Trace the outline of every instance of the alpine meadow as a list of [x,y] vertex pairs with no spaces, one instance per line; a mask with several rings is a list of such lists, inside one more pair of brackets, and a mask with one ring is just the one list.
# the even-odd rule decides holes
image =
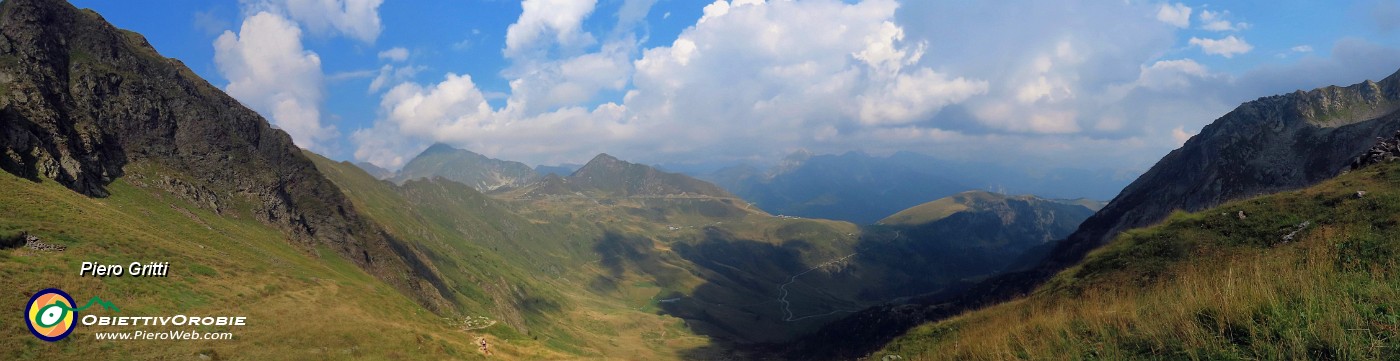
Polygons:
[[0,0],[0,290],[0,360],[1388,360],[1400,352],[1400,73],[1400,2],[1393,0],[1293,3],[827,0],[581,0],[463,1],[305,0],[185,1]]

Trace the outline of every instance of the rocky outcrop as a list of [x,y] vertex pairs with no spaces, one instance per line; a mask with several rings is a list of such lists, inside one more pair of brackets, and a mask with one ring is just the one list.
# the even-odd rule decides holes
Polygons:
[[[1375,164],[1400,160],[1400,132],[1388,138],[1378,138],[1376,144],[1352,161],[1348,170],[1357,170]],[[1358,199],[1366,192],[1359,192]]]
[[141,35],[113,27],[94,11],[77,9],[63,0],[6,0],[0,4],[0,169],[36,181],[53,180],[79,193],[97,197],[108,196],[106,185],[127,173],[142,174],[132,182],[164,190],[218,213],[234,202],[252,204],[252,217],[288,234],[288,239],[309,251],[318,246],[329,249],[434,308],[444,305],[440,283],[411,246],[398,242],[357,213],[338,189],[321,175],[284,132],[270,127],[265,119],[194,74],[178,60],[161,57]]

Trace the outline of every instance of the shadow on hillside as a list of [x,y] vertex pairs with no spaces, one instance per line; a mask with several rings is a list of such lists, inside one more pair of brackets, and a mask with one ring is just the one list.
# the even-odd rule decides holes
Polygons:
[[629,267],[639,273],[646,274],[655,279],[658,284],[676,284],[684,275],[684,270],[668,264],[664,258],[656,253],[654,243],[650,238],[624,234],[618,231],[608,230],[595,243],[593,250],[600,258],[599,262],[606,274],[595,277],[589,284],[590,291],[602,294],[616,292],[619,287],[618,282],[623,279]]
[[[604,272],[589,283],[590,291],[602,294],[616,293],[626,288],[621,281],[639,276],[652,279],[663,289],[650,300],[662,314],[683,319],[691,332],[711,338],[711,345],[682,351],[681,357],[692,360],[737,359],[847,359],[866,355],[920,323],[957,313],[961,308],[940,306],[955,299],[974,283],[966,279],[995,272],[1008,261],[973,249],[949,247],[935,240],[910,237],[911,229],[866,226],[856,237],[851,244],[826,239],[834,234],[807,231],[777,232],[777,243],[746,239],[719,227],[706,227],[697,239],[660,245],[651,239],[614,230],[605,231],[592,247]],[[683,286],[692,276],[705,282],[692,288]],[[787,308],[780,299],[784,290],[789,294]],[[690,289],[686,295],[676,289]],[[671,252],[658,251],[669,246]]]
[[[855,241],[852,258],[804,275],[828,258],[837,259],[849,252],[827,247],[832,241],[813,242],[802,238],[800,234],[780,235],[781,244],[744,239],[722,229],[710,227],[699,241],[670,244],[675,254],[696,267],[691,272],[706,281],[687,295],[678,295],[657,304],[663,314],[684,319],[692,332],[710,337],[712,345],[683,351],[682,358],[693,360],[736,359],[813,359],[861,357],[924,321],[950,312],[942,309],[911,305],[886,304],[892,300],[938,291],[932,298],[943,299],[968,287],[959,281],[968,277],[994,272],[1005,260],[992,260],[973,250],[948,248],[928,239],[914,240],[889,227],[866,227]],[[791,294],[787,311],[778,300],[784,288]],[[800,274],[802,280],[781,287]]]
[[692,243],[677,243],[672,245],[675,254],[696,267],[693,273],[707,282],[694,288],[690,294],[671,298],[657,304],[662,313],[684,319],[691,331],[719,340],[767,340],[786,334],[779,294],[778,285],[787,281],[787,277],[806,269],[801,257],[804,252],[812,252],[814,247],[807,240],[795,239],[776,244],[740,238],[724,230],[711,227],[704,230],[703,239]]

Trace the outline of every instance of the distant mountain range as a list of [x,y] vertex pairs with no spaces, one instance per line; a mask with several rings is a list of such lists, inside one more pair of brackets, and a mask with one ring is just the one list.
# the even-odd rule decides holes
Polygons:
[[873,223],[884,216],[912,206],[968,190],[988,190],[1003,193],[1035,194],[1044,197],[1063,198],[1109,199],[1128,182],[1109,170],[1094,171],[1069,169],[1054,169],[1043,172],[1017,169],[992,164],[950,161],[910,152],[901,152],[885,157],[874,157],[856,151],[838,155],[814,155],[805,151],[792,154],[767,171],[747,165],[734,166],[701,176],[754,203],[770,213],[819,218],[838,219],[863,224]]
[[537,173],[543,176],[554,175],[561,176],[568,176],[583,166],[578,164],[564,163],[566,164],[561,164],[552,166],[542,165],[537,165],[534,169]]
[[681,174],[662,172],[649,166],[622,161],[607,154],[600,154],[567,177],[562,177],[551,174],[535,184],[530,185],[526,194],[532,197],[584,194],[596,197],[631,197],[684,196],[734,198],[732,194],[712,184]]
[[[523,163],[495,159],[443,144],[435,144],[414,158],[398,172],[391,172],[370,164],[356,164],[377,178],[393,180],[398,184],[411,179],[441,177],[466,184],[483,192],[506,191],[526,187],[534,189],[537,195],[563,195],[586,189],[612,194],[652,195],[684,189],[699,194],[726,194],[746,200],[769,213],[802,217],[843,220],[859,224],[872,224],[888,215],[913,206],[968,190],[985,190],[1006,193],[1034,194],[1054,198],[1079,198],[1094,209],[1095,199],[1108,199],[1126,183],[1112,172],[1059,169],[1041,172],[970,162],[955,162],[910,152],[901,152],[885,157],[876,157],[857,152],[834,155],[817,155],[804,151],[794,153],[766,171],[743,163],[704,174],[688,174],[720,186],[721,190],[704,189],[688,177],[680,178],[652,167],[618,161],[604,154],[585,165],[536,166],[532,169]],[[632,172],[633,183],[606,177],[614,171]],[[679,188],[647,188],[660,185],[658,181],[675,183]],[[597,167],[621,167],[598,172]]]

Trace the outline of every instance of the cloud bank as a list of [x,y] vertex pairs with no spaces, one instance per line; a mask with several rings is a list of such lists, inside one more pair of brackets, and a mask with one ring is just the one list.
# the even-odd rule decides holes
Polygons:
[[[1238,104],[1261,96],[1331,84],[1347,84],[1388,74],[1400,64],[1392,49],[1357,39],[1341,39],[1325,50],[1321,43],[1269,50],[1297,58],[1290,64],[1227,72],[1216,69],[1255,51],[1250,20],[1227,9],[1167,2],[1041,1],[977,2],[901,2],[893,0],[720,0],[697,6],[695,16],[674,38],[650,39],[647,21],[657,0],[524,0],[519,17],[505,29],[501,48],[471,48],[473,52],[495,52],[507,64],[496,74],[468,74],[450,67],[422,77],[427,68],[408,62],[425,54],[393,46],[367,52],[380,68],[360,71],[371,78],[367,95],[378,99],[372,125],[348,132],[355,157],[393,170],[433,142],[444,142],[492,156],[538,164],[585,161],[600,151],[647,163],[766,161],[800,149],[826,153],[860,150],[875,153],[909,150],[956,158],[1039,167],[1142,169]],[[378,1],[284,1],[251,2],[241,30],[226,32],[216,43],[220,71],[230,79],[229,92],[269,117],[302,145],[315,150],[339,134],[318,115],[325,80],[316,54],[301,47],[302,30],[314,36],[343,36],[369,46],[378,38]],[[502,76],[510,89],[505,93],[482,91],[479,79]],[[329,11],[314,17],[297,8]],[[274,37],[267,46],[248,38]]]

